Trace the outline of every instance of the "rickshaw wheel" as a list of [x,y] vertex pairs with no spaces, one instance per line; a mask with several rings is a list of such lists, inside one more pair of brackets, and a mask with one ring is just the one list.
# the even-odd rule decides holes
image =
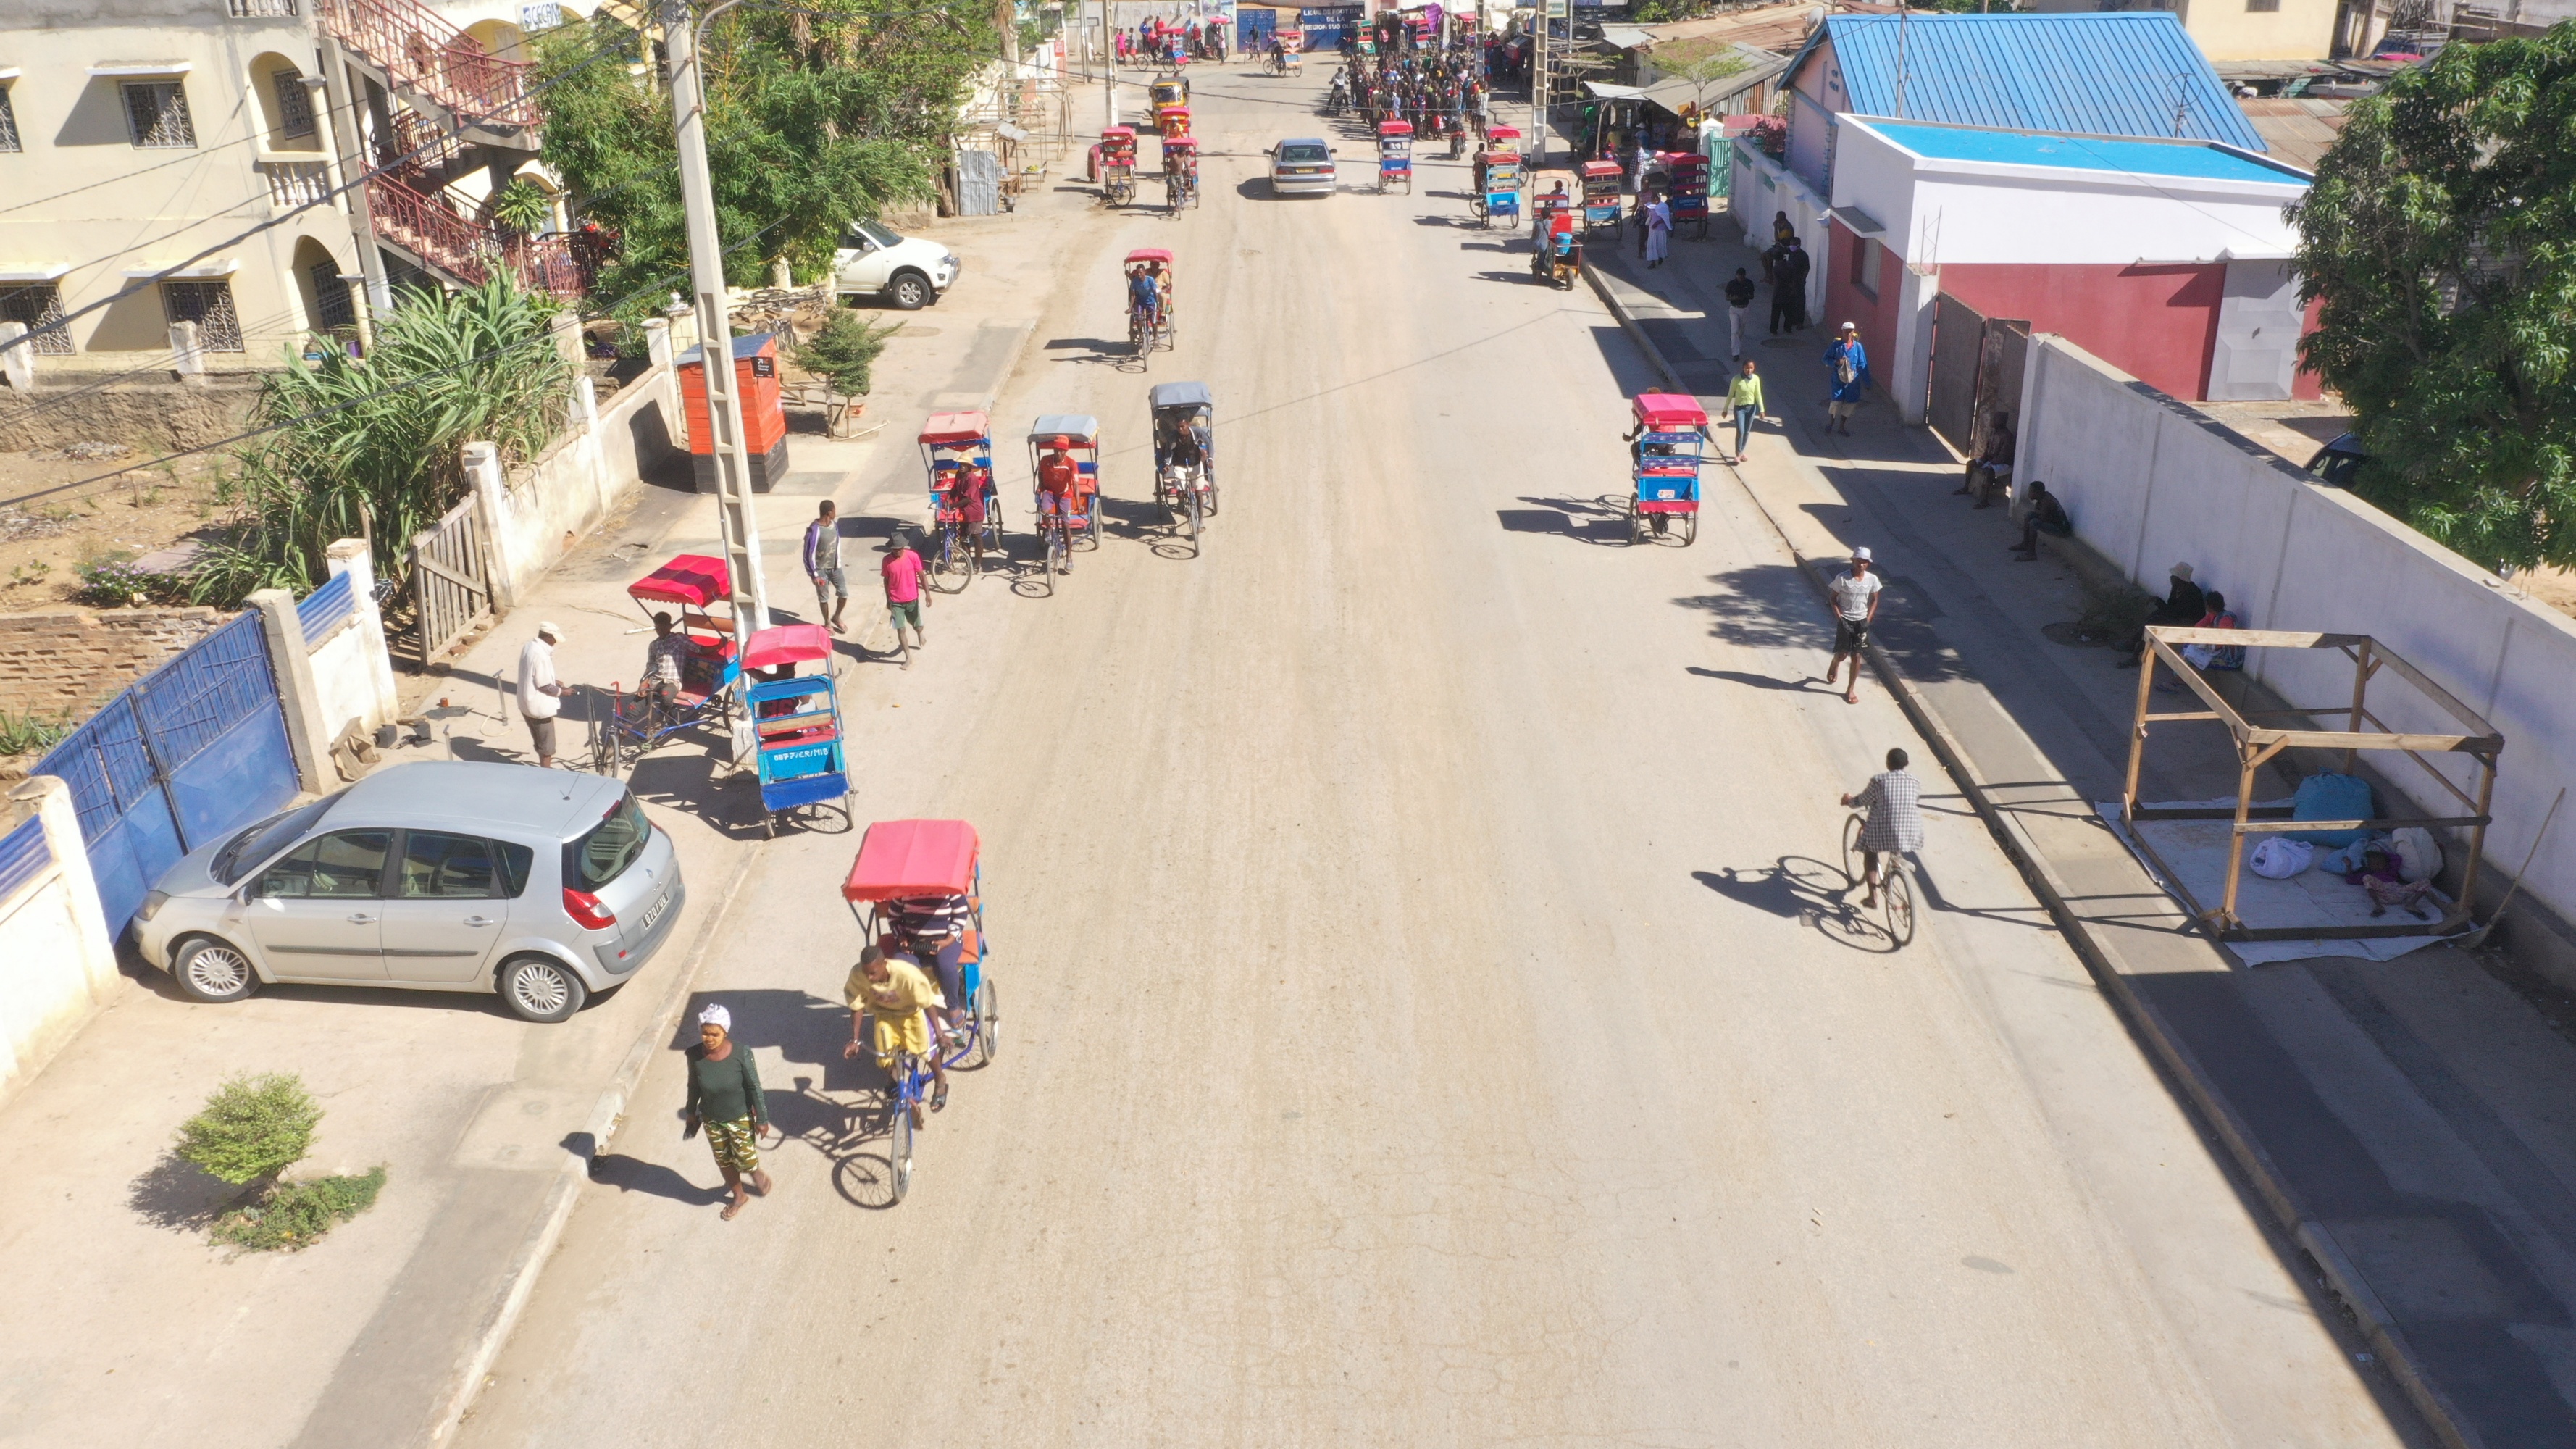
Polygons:
[[1687,547],[1695,543],[1697,527],[1697,512],[1682,515],[1682,546]]
[[1101,544],[1102,513],[1101,496],[1095,492],[1092,496],[1088,516],[1088,525],[1086,531],[1088,538],[1088,547],[1092,550],[1097,550]]
[[974,1059],[965,1065],[973,1069],[989,1065],[998,1053],[998,988],[988,973],[980,979],[970,1005],[975,1019],[977,1047]]
[[[899,1204],[907,1196],[912,1176],[914,1148],[914,1132],[909,1112],[901,1103],[899,1090],[890,1090],[891,1108],[891,1126],[888,1139],[889,1181],[892,1202]],[[899,1062],[897,1071],[904,1070]]]
[[1189,489],[1187,508],[1187,532],[1194,545],[1199,537],[1203,522],[1203,500],[1199,490],[1193,487]]
[[766,808],[765,803],[761,813],[761,822],[763,830],[764,839],[774,839],[776,834],[776,818],[775,813]]

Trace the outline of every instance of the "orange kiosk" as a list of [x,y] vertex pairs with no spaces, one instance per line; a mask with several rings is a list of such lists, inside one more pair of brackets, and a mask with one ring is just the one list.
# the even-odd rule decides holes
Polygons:
[[[732,339],[738,400],[742,410],[750,483],[754,492],[768,493],[788,470],[786,429],[780,391],[777,334],[753,334]],[[677,363],[696,490],[700,492],[718,491],[702,347],[692,347]]]

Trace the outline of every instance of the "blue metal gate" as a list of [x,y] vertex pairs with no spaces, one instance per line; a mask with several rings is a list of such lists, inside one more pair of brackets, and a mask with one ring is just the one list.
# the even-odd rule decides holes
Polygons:
[[1266,8],[1258,9],[1244,8],[1237,11],[1238,33],[1237,51],[1242,54],[1251,55],[1266,51],[1273,35],[1276,21],[1275,12]]
[[188,852],[287,803],[299,789],[275,676],[259,615],[252,610],[223,626],[124,691],[43,758],[35,772],[56,775],[70,785],[108,926],[119,935],[161,873]]
[[1300,25],[1304,49],[1311,53],[1331,52],[1338,49],[1345,37],[1358,34],[1366,23],[1364,7],[1340,7],[1301,8]]

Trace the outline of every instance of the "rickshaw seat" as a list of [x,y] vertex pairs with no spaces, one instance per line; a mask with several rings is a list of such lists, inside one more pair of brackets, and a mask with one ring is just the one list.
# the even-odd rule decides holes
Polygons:
[[834,722],[833,713],[827,710],[815,710],[761,717],[756,722],[757,731],[766,742],[819,731],[830,732]]
[[768,728],[772,721],[763,721],[760,733],[763,746],[790,746],[828,743],[838,738],[837,728],[829,724],[808,728],[782,732]]

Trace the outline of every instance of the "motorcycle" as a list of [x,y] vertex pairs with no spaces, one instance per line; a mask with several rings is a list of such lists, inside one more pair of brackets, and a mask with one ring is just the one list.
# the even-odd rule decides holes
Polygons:
[[1326,100],[1325,113],[1328,117],[1340,117],[1348,110],[1350,99],[1349,89],[1343,73],[1337,72],[1331,81]]

